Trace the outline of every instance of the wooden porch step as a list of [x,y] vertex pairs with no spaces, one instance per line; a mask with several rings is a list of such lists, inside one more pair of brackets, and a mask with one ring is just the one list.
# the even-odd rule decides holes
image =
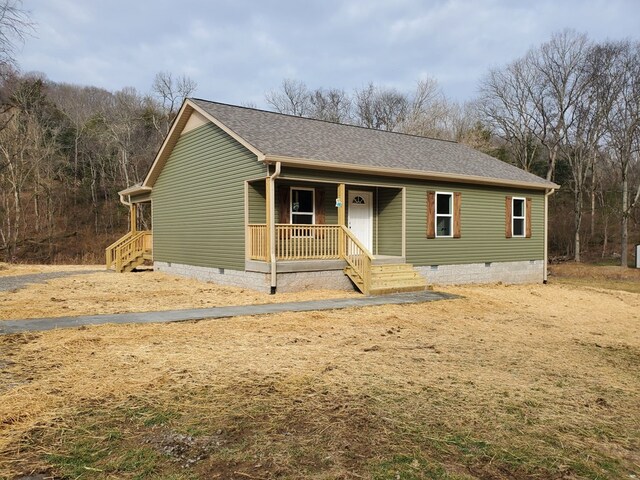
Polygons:
[[[371,268],[371,283],[368,294],[374,295],[403,292],[420,291],[425,290],[427,286],[426,281],[413,267],[411,264],[386,264],[384,265],[373,265]],[[364,292],[364,282],[356,272],[349,266],[344,269],[345,274],[351,279],[359,290]]]
[[131,272],[138,267],[142,265],[147,261],[152,260],[152,253],[149,249],[136,257],[130,260],[127,264],[123,265],[122,270],[124,272]]

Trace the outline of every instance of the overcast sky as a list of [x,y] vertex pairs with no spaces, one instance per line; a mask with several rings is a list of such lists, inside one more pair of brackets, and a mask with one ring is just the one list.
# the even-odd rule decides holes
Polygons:
[[24,6],[37,24],[35,36],[27,41],[16,57],[22,70],[43,72],[53,81],[100,86],[114,91],[130,85],[142,92],[149,92],[155,73],[162,71],[188,75],[199,83],[195,96],[217,101],[240,104],[253,103],[264,108],[264,93],[279,86],[283,78],[302,80],[310,87],[338,87],[349,91],[370,82],[405,90],[411,90],[418,79],[428,76],[436,78],[447,95],[460,101],[474,96],[478,79],[491,67],[501,65],[523,54],[531,47],[548,39],[552,33],[568,27],[588,34],[593,39],[640,38],[640,0],[351,0],[347,1],[267,0],[24,0]]

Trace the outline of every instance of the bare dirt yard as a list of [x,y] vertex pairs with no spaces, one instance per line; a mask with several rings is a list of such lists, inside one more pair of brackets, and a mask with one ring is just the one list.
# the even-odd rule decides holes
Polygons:
[[[37,283],[10,292],[0,292],[0,320],[120,313],[155,311],[194,308],[206,308],[220,306],[260,304],[333,298],[343,298],[359,295],[355,292],[321,290],[271,295],[247,289],[228,287],[153,271],[119,274],[106,270],[96,273],[87,273],[48,280],[44,283]],[[65,265],[49,266],[15,265],[0,264],[0,274],[5,276],[62,271],[87,270],[101,270],[104,266],[71,266]]]
[[[0,337],[0,479],[39,474],[53,478],[270,479],[402,479],[636,478],[640,477],[640,294],[616,289],[616,279],[604,274],[583,285],[583,275],[564,271],[555,267],[550,285],[449,287],[445,290],[465,298],[423,304],[360,308],[340,311],[295,313],[174,324],[105,326]],[[36,295],[55,295],[32,289],[32,302],[41,301]],[[177,282],[166,289],[181,288]]]

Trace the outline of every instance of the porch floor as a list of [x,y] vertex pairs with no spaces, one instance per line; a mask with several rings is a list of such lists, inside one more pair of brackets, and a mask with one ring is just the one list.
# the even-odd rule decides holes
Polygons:
[[401,256],[383,255],[374,255],[372,265],[397,264],[402,264],[406,263],[406,258]]

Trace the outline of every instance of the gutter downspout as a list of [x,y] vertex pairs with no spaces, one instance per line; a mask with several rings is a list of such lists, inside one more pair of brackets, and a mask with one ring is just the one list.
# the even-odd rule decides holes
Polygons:
[[270,291],[271,295],[276,293],[277,283],[276,251],[275,241],[276,237],[275,218],[275,179],[279,177],[281,172],[281,162],[277,161],[275,165],[275,172],[269,176],[270,188],[270,202],[268,215],[270,216],[270,229],[269,233],[270,243],[270,264],[271,262],[270,270],[271,276]]
[[548,280],[548,204],[549,198],[555,191],[554,189],[550,189],[545,192],[544,203],[544,222],[545,220],[544,229],[544,254],[543,277],[543,284],[547,284]]
[[129,200],[130,201],[125,201],[124,198],[125,197],[121,194],[119,194],[120,200],[121,203],[128,207],[132,206],[131,205],[130,197],[129,195],[127,196]]

